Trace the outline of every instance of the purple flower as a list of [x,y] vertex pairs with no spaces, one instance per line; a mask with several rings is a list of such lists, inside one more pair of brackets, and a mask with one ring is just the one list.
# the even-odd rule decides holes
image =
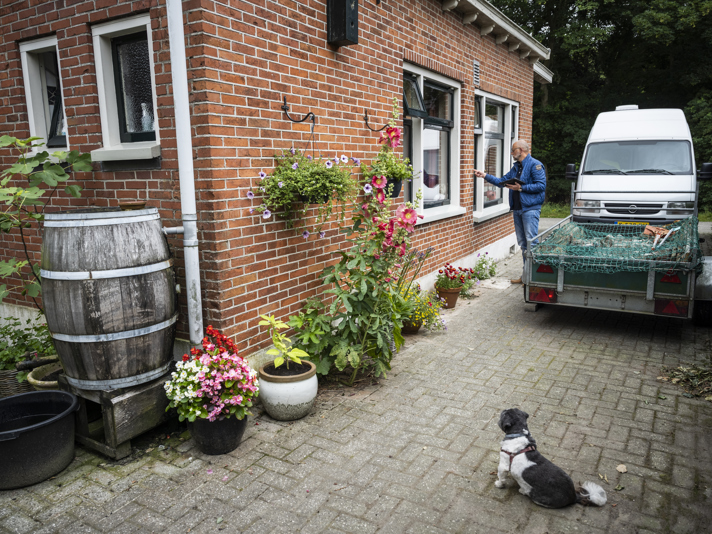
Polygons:
[[334,157],[334,162],[337,163],[339,163],[339,157],[337,156]]
[[329,160],[328,159],[325,163],[326,168],[329,169],[333,167],[333,163]]
[[271,212],[267,209],[265,209],[262,215],[264,219],[266,219],[270,218],[271,214]]
[[265,172],[261,171],[260,171],[259,175],[258,173],[259,178],[263,179],[266,178],[267,174]]
[[254,199],[255,194],[251,191],[248,191],[247,194],[247,198],[250,199]]
[[363,188],[364,192],[367,194],[371,194],[373,188],[371,184],[365,184]]
[[298,168],[298,164],[297,162],[293,163],[292,168],[292,169],[296,170]]
[[251,215],[254,211],[254,209],[252,208],[250,208],[249,212]]
[[319,237],[322,238],[326,237],[325,236],[325,231],[320,231],[319,233]]
[[294,148],[293,147],[290,149],[290,153],[293,155],[295,155],[296,152]]
[[279,188],[282,188],[284,184],[283,183],[281,180],[278,184]]
[[305,240],[308,239],[308,238],[310,234],[307,230],[305,230],[302,235]]
[[354,165],[359,166],[360,164],[360,160],[358,158],[352,157],[352,159],[354,163]]
[[308,155],[306,156],[308,160],[311,160],[312,158],[312,156],[310,155]]
[[347,156],[343,155],[342,155],[340,159],[342,163],[347,163],[349,159]]
[[260,187],[260,191],[263,192],[265,192],[265,188],[264,187]]

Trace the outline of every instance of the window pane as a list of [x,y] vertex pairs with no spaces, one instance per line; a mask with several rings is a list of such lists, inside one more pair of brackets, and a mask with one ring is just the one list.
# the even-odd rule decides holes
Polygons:
[[485,131],[500,133],[504,134],[504,107],[488,103],[487,103],[485,107]]
[[424,207],[443,204],[449,199],[449,175],[448,170],[449,148],[449,131],[443,130],[423,129],[423,193]]
[[409,77],[404,77],[404,97],[406,105],[409,111],[419,111],[424,112],[423,106],[420,98],[416,80]]
[[48,51],[40,54],[40,60],[41,78],[43,82],[43,99],[45,122],[47,129],[47,139],[50,140],[54,137],[66,135],[64,120],[64,115],[61,108],[61,89],[57,56],[55,51]]
[[475,97],[474,120],[474,130],[482,130],[481,111],[481,100],[479,97]]
[[[412,164],[412,127],[410,121],[404,121],[403,132],[403,152],[404,158],[407,158]],[[413,200],[412,186],[413,188],[412,182],[404,183],[404,200],[407,202]]]
[[133,133],[154,132],[154,114],[152,94],[148,43],[144,33],[143,38],[135,39],[117,44],[117,51],[120,89],[123,95],[123,105],[125,121],[124,127],[126,132]]
[[448,91],[426,84],[424,85],[424,101],[428,116],[448,120],[452,120],[451,113],[451,109],[452,95]]
[[[500,177],[503,175],[502,168],[504,140],[498,139],[485,139],[485,172],[496,177]],[[502,197],[502,190],[486,181],[484,183],[484,201],[485,205],[498,200]]]
[[511,137],[515,139],[516,126],[517,114],[517,110],[518,108],[513,106],[511,109]]

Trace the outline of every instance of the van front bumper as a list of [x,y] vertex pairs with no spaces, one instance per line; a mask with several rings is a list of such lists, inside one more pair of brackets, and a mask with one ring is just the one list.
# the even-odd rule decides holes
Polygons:
[[632,219],[622,218],[599,217],[581,216],[573,216],[572,221],[579,223],[617,224],[621,223],[630,224],[640,224],[644,223],[652,225],[666,225],[685,218],[687,216],[683,216],[676,218],[668,218],[644,217]]

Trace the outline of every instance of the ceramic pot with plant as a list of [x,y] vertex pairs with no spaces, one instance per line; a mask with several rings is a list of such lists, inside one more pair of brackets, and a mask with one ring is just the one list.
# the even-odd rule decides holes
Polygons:
[[443,300],[443,308],[451,309],[455,307],[459,294],[466,282],[474,277],[474,270],[460,267],[455,267],[449,263],[446,263],[443,269],[439,269],[435,284],[435,288],[439,297]]
[[266,352],[269,356],[276,356],[274,360],[262,366],[258,372],[262,383],[261,400],[266,412],[275,420],[290,421],[304,417],[310,412],[317,394],[318,386],[318,380],[316,376],[316,366],[305,358],[310,357],[305,351],[292,347],[292,340],[278,331],[289,326],[272,315],[260,315],[261,320],[258,325],[268,327],[274,346]]
[[184,355],[164,387],[170,403],[167,409],[176,408],[180,421],[187,420],[190,432],[199,450],[205,454],[213,455],[226,454],[239,446],[246,427],[249,410],[259,393],[257,374],[239,354],[237,348],[231,340],[209,325],[201,349],[193,348],[190,355]]
[[400,115],[398,100],[394,97],[393,104],[392,117],[384,131],[381,132],[379,139],[380,149],[376,159],[372,161],[370,165],[362,164],[361,169],[363,175],[369,181],[378,176],[384,177],[387,182],[386,193],[392,198],[397,198],[400,194],[403,182],[413,180],[413,170],[409,160],[394,151],[402,145],[402,131],[396,125]]

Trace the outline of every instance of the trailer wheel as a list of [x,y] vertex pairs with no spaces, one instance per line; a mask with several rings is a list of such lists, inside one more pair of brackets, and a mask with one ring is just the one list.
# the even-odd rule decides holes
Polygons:
[[694,301],[694,307],[693,320],[696,325],[701,326],[712,326],[712,301]]

